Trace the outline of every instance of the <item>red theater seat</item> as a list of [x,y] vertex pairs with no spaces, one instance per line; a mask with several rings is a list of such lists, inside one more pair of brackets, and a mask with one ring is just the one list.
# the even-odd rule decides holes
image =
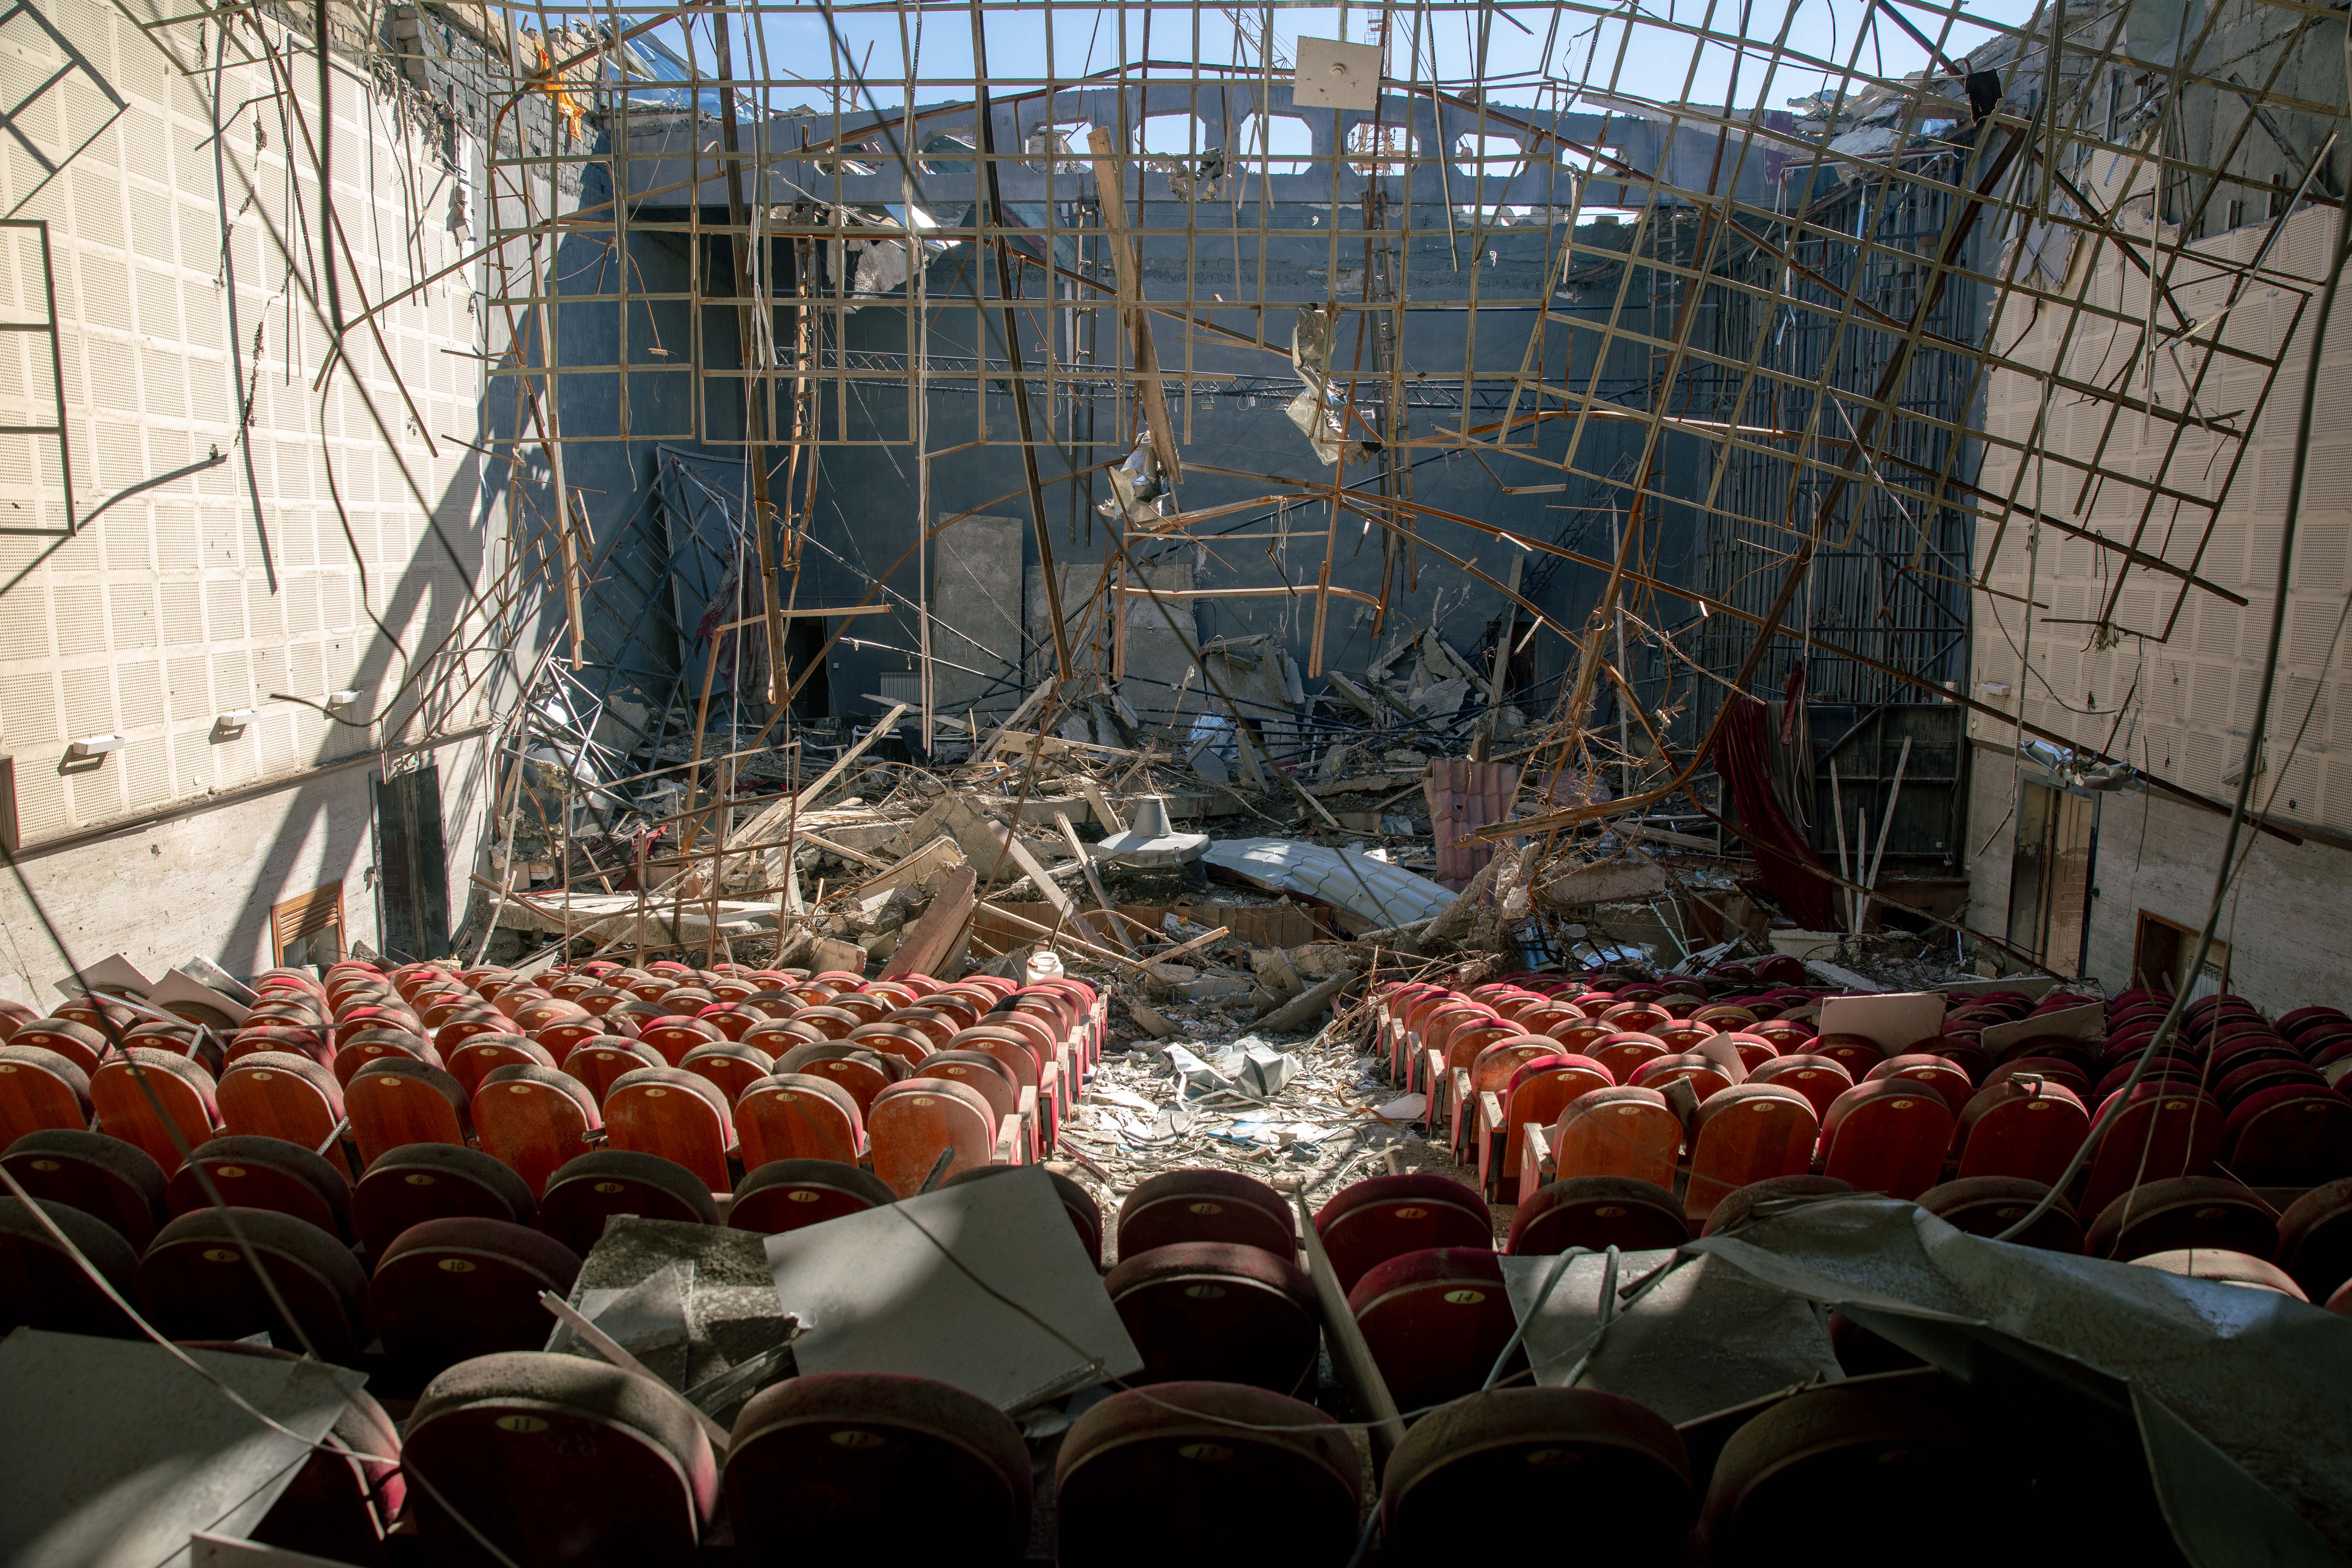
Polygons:
[[1371,1177],[1353,1184],[1333,1195],[1315,1215],[1314,1223],[1341,1290],[1350,1289],[1375,1265],[1406,1253],[1447,1247],[1493,1247],[1494,1221],[1486,1203],[1468,1187],[1441,1175],[1409,1173]]
[[1213,1241],[1173,1244],[1124,1257],[1104,1281],[1110,1299],[1146,1365],[1132,1380],[1139,1384],[1205,1381],[1247,1384],[1282,1394],[1296,1394],[1313,1373],[1322,1339],[1315,1286],[1298,1267],[1258,1247]]
[[165,1190],[165,1205],[173,1216],[196,1212],[214,1204],[198,1173],[210,1179],[212,1192],[229,1206],[266,1209],[303,1220],[347,1242],[352,1238],[352,1186],[342,1167],[303,1146],[285,1140],[249,1134],[224,1134],[198,1146],[193,1158],[170,1178]]
[[[141,1258],[137,1275],[140,1302],[159,1330],[174,1338],[234,1340],[266,1331],[281,1349],[314,1348],[323,1359],[348,1366],[369,1339],[366,1276],[349,1249],[326,1230],[268,1209],[206,1209],[178,1216],[163,1226]],[[291,1317],[282,1315],[257,1269],[257,1261]]]
[[826,1160],[786,1159],[765,1163],[751,1170],[733,1193],[726,1221],[730,1227],[764,1235],[782,1233],[895,1203],[896,1195],[877,1177],[853,1164]]
[[436,1372],[463,1360],[503,1351],[534,1350],[545,1343],[555,1321],[540,1301],[542,1290],[568,1299],[581,1268],[580,1258],[562,1244],[526,1226],[492,1218],[452,1217],[424,1222],[402,1233],[377,1259],[369,1289],[369,1314],[389,1354],[417,1371]]
[[430,1562],[472,1563],[491,1561],[475,1545],[466,1526],[480,1531],[511,1563],[629,1564],[631,1568],[688,1568],[717,1504],[719,1475],[709,1443],[687,1405],[638,1375],[580,1356],[510,1351],[462,1363],[433,1378],[414,1407],[404,1441],[403,1466],[416,1479],[409,1503]]
[[732,1427],[723,1481],[726,1506],[740,1548],[750,1561],[865,1562],[876,1559],[877,1534],[887,1534],[889,1557],[899,1561],[1011,1563],[1020,1559],[1029,1541],[1032,1464],[1018,1427],[992,1405],[947,1384],[918,1377],[877,1373],[819,1373],[796,1376],[765,1389],[746,1404]]
[[1482,1550],[1502,1560],[1543,1561],[1558,1556],[1562,1520],[1574,1520],[1579,1560],[1615,1563],[1647,1562],[1685,1533],[1695,1511],[1690,1463],[1682,1437],[1662,1415],[1630,1398],[1589,1389],[1517,1387],[1487,1391],[1425,1416],[1412,1427],[1386,1467],[1380,1506],[1386,1550],[1413,1562],[1456,1556],[1468,1521]]
[[1370,1270],[1349,1294],[1349,1306],[1400,1411],[1407,1415],[1479,1390],[1512,1337],[1517,1322],[1505,1289],[1499,1257],[1490,1249],[1437,1248],[1392,1258]]
[[1243,1385],[1181,1382],[1114,1394],[1083,1413],[1065,1436],[1055,1465],[1060,1568],[1196,1568],[1206,1563],[1281,1563],[1286,1568],[1341,1568],[1352,1552],[1361,1510],[1362,1463],[1353,1444],[1332,1418],[1300,1400]]
[[12,1142],[0,1156],[0,1163],[32,1197],[66,1205],[99,1219],[120,1234],[134,1250],[143,1250],[165,1218],[166,1181],[162,1166],[138,1146],[99,1133],[68,1128],[28,1133]]

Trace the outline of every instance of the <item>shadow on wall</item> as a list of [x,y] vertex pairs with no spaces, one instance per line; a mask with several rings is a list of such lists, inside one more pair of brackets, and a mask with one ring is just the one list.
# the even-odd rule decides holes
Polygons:
[[[153,900],[182,898],[211,866],[245,881],[203,890],[201,901],[212,910],[228,907],[224,929],[197,937],[198,948],[233,972],[249,973],[275,963],[271,906],[328,883],[343,881],[345,937],[379,942],[373,780],[382,775],[381,757],[331,771],[298,773],[285,787],[241,803],[191,810],[159,825],[46,852],[34,845],[18,857],[5,894],[33,899],[76,963],[89,963],[118,949],[166,963],[184,959],[190,937],[174,932],[184,910],[154,907]],[[408,721],[408,740],[443,729],[467,729],[505,671],[495,650],[482,646],[483,617],[468,615],[503,489],[504,462],[468,457],[447,486],[415,554],[400,570],[377,616],[385,626],[402,628],[404,650],[370,622],[350,684],[363,694],[372,740]],[[467,826],[483,815],[491,782],[488,745],[472,745],[425,754],[460,764],[442,779],[441,801],[446,853],[479,855],[478,835]],[[47,1002],[49,983],[69,971],[37,924],[12,932],[5,964],[21,969],[35,1000]],[[247,854],[218,837],[247,816],[268,821]],[[300,764],[305,771],[331,767],[345,752],[323,742]],[[134,853],[142,842],[176,860],[170,871]],[[177,864],[180,853],[205,858],[202,865]],[[466,886],[462,868],[451,866],[452,886]],[[380,571],[370,571],[371,586],[382,587]]]

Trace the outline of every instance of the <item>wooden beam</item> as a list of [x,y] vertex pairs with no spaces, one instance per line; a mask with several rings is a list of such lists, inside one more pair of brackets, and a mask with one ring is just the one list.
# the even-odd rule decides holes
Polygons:
[[1108,896],[1107,891],[1087,847],[1079,838],[1067,815],[1057,811],[1055,815],[1055,823],[1071,850],[1078,858],[1085,879],[1098,905],[1108,919],[1108,937],[1131,952],[1134,945],[1127,940],[1121,927],[1121,919]]
[[1115,834],[1126,831],[1127,826],[1123,818],[1109,803],[1094,779],[1082,773],[1077,780],[1078,789],[1089,804],[1097,821],[1109,832]]
[[[893,732],[910,705],[901,702],[838,758],[819,778],[794,795],[784,795],[764,809],[743,828],[743,836],[759,839],[772,832],[776,824],[792,816],[796,806],[803,812],[881,737]],[[799,830],[803,837],[809,837],[804,826]]]
[[[774,619],[850,616],[883,612],[893,608],[885,603],[860,605],[824,608],[786,608],[779,606],[772,612]],[[719,632],[727,632],[763,624],[769,619],[769,616],[758,616],[723,624],[715,629]]]
[[1108,129],[1097,126],[1089,132],[1091,163],[1097,188],[1098,205],[1113,250],[1119,312],[1134,347],[1134,378],[1149,426],[1151,446],[1168,483],[1173,484],[1182,474],[1148,315],[1141,299],[1139,254],[1128,227],[1121,163]]
[[1013,725],[1020,723],[1042,702],[1053,685],[1052,681],[1041,681],[1003,721],[997,731],[985,742],[981,742],[970,760],[977,763],[991,759]]
[[1229,927],[1220,926],[1168,950],[1153,955],[1150,962],[1157,963],[1173,960],[1231,935]]
[[884,978],[912,973],[931,974],[962,935],[975,905],[976,872],[968,865],[950,868],[924,913],[907,932],[883,970]]
[[1149,962],[1138,961],[1070,935],[1066,930],[1058,932],[1013,913],[1007,906],[992,902],[985,906],[992,920],[1000,920],[1024,931],[1046,940],[1049,946],[1066,946],[1088,957],[1129,970],[1155,980],[1160,979]]

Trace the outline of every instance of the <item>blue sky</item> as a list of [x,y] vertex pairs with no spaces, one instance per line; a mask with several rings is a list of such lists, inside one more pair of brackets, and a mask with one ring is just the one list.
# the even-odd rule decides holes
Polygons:
[[[1645,98],[1720,103],[1733,86],[1734,50],[1710,44],[1694,64],[1689,26],[1732,31],[1740,12],[1735,0],[1701,0],[1645,1],[1631,24],[1621,7],[1607,17],[1540,6],[1421,11],[1417,51],[1413,9],[1392,6],[1388,74],[1463,88],[1483,74],[1496,102],[1535,104],[1551,83],[1580,82]],[[761,12],[768,73],[787,83],[771,93],[773,107],[832,108],[828,77],[861,74],[883,107],[903,102],[910,55],[916,64],[918,102],[966,96],[972,71],[971,11],[952,5],[908,11],[835,8],[839,37],[852,60],[842,66],[822,13],[811,5]],[[1189,62],[1258,64],[1259,54],[1239,38],[1229,13],[1203,9],[1035,5],[985,13],[991,83],[1007,92],[1054,76],[1065,79],[1140,61]],[[1801,0],[1790,16],[1785,5],[1755,0],[1743,35],[1755,45],[1738,67],[1737,102],[1773,107],[1824,87],[1823,73],[1786,65],[1768,74],[1766,54],[1786,23],[1789,48],[1825,58],[1851,58],[1864,0]],[[1375,11],[1286,5],[1271,11],[1276,47],[1287,59],[1300,36],[1366,40]],[[1927,55],[1910,37],[1881,17],[1864,39],[1858,67],[1873,74],[1899,75],[1923,67]],[[1962,15],[2014,26],[2030,17],[2032,0],[1972,0]],[[1958,56],[1991,35],[1960,22],[1954,26],[1947,52]],[[747,75],[761,69],[758,46],[738,30],[738,71]],[[710,58],[708,16],[697,20],[696,58],[707,72]],[[1906,6],[1905,14],[1932,37],[1940,26],[1933,12]],[[1241,13],[1253,34],[1269,16],[1264,7]],[[674,26],[664,40],[685,52]]]

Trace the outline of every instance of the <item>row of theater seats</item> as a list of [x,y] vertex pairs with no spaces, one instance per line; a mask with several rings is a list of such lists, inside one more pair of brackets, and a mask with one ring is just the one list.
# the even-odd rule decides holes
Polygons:
[[[541,1292],[568,1296],[608,1218],[624,1214],[688,1224],[720,1224],[713,1194],[687,1170],[659,1157],[625,1151],[593,1151],[565,1166],[536,1197],[512,1171],[476,1149],[422,1143],[387,1152],[354,1187],[334,1164],[290,1142],[250,1136],[215,1138],[170,1179],[138,1148],[87,1131],[61,1130],[29,1133],[0,1155],[0,1166],[41,1212],[11,1195],[0,1198],[0,1333],[17,1326],[130,1338],[139,1331],[106,1288],[177,1339],[235,1339],[259,1332],[341,1363],[393,1368],[404,1384],[474,1355],[541,1346],[551,1331]],[[756,1234],[777,1234],[895,1202],[898,1195],[869,1172],[839,1162],[788,1160],[760,1166],[731,1198],[725,1223]],[[1101,1256],[1101,1219],[1083,1188],[1057,1175],[1055,1182],[1089,1257]],[[1002,1173],[1013,1167],[984,1164],[945,1178],[943,1187]],[[215,1207],[202,1180],[245,1201]]]
[[1906,1199],[1945,1182],[1991,1176],[2054,1183],[2111,1100],[2122,1103],[2066,1195],[2081,1214],[2100,1215],[2138,1182],[2224,1172],[2248,1186],[2302,1189],[2352,1175],[2352,1102],[2336,1082],[2352,1069],[2352,1020],[2335,1009],[2305,1008],[2270,1024],[2240,997],[2207,997],[2189,1006],[2175,1044],[2126,1089],[2165,1001],[2128,992],[2110,1005],[2104,1040],[2023,1031],[1994,1051],[1981,1042],[1986,1028],[2084,1005],[2090,998],[1990,992],[1952,1011],[1941,1034],[1893,1054],[1864,1036],[1819,1033],[1811,1022],[1783,1016],[1826,994],[1789,984],[1754,991],[1716,974],[1645,983],[1613,974],[1513,976],[1463,992],[1428,982],[1390,985],[1373,998],[1373,1047],[1401,1081],[1427,1089],[1433,1131],[1442,1126],[1493,1196],[1515,1180],[1519,1201],[1531,1200],[1548,1179],[1629,1176],[1676,1190],[1690,1221],[1700,1224],[1728,1192],[1757,1180],[1816,1172]]
[[[1400,1174],[1352,1184],[1316,1213],[1313,1226],[1386,1384],[1412,1426],[1372,1500],[1389,1554],[1457,1546],[1469,1519],[1482,1545],[1556,1547],[1563,1518],[1589,1550],[1677,1549],[1694,1522],[1716,1563],[1778,1562],[1792,1538],[1829,1562],[1862,1561],[1856,1521],[1916,1518],[1917,1488],[2013,1484],[2027,1470],[1972,1395],[1930,1373],[1871,1373],[1887,1348],[1832,1321],[1853,1381],[1677,1428],[1633,1401],[1583,1390],[1528,1389],[1516,1357],[1489,1389],[1513,1326],[1488,1209],[1474,1191],[1441,1177]],[[587,1359],[499,1347],[441,1367],[399,1430],[363,1397],[258,1535],[271,1543],[355,1563],[381,1561],[383,1532],[403,1516],[434,1562],[483,1562],[468,1526],[519,1563],[687,1563],[717,1532],[759,1558],[875,1548],[1015,1562],[1030,1542],[1032,1454],[1000,1412],[945,1384],[893,1376],[802,1375],[767,1388],[741,1409],[722,1455],[683,1406],[646,1382]],[[1147,1363],[1129,1386],[1081,1411],[1050,1458],[1056,1555],[1065,1564],[1198,1563],[1208,1551],[1308,1564],[1348,1562],[1366,1502],[1359,1447],[1310,1397],[1321,1324],[1290,1205],[1273,1190],[1232,1172],[1169,1172],[1133,1189],[1115,1219],[1118,1262],[1104,1284]],[[434,1220],[401,1236],[377,1274],[425,1258],[413,1296],[397,1287],[390,1311],[439,1310],[445,1332],[513,1318],[535,1344],[547,1321],[523,1305],[562,1279],[483,1280],[482,1272],[512,1268],[498,1237]],[[1668,1247],[1690,1234],[1672,1194],[1622,1177],[1560,1183],[1555,1200],[1514,1225],[1509,1250]],[[2084,1510],[2036,1512],[2049,1477],[1994,1510],[1946,1510],[1914,1554],[1958,1563],[2002,1543],[1994,1517],[2042,1547],[2087,1528]],[[2097,1537],[2163,1552],[2162,1524],[2134,1467],[2101,1479]],[[1967,1228],[1988,1228],[2033,1194],[1988,1192],[1981,1180],[1927,1194],[1925,1204]],[[1748,1186],[1716,1206],[1708,1228],[1735,1226],[1759,1205],[1842,1190],[1811,1175]],[[2333,1221],[2305,1235],[2305,1262],[2352,1269],[2352,1191]],[[2134,1445],[2108,1432],[2095,1451],[2023,1445],[2045,1458],[2063,1451],[2073,1481]],[[171,1332],[216,1341],[268,1322],[267,1310],[172,1324]],[[1056,1182],[1075,1227],[1098,1257],[1103,1221],[1081,1188]],[[307,1289],[306,1259],[282,1249],[268,1258],[280,1284]],[[2251,1285],[2200,1258],[2140,1262]],[[1837,1499],[1839,1530],[1818,1529],[1822,1498]],[[257,1249],[279,1244],[265,1224],[247,1232]],[[219,1230],[182,1245],[236,1246]],[[1532,1485],[1528,1508],[1497,1508]]]
[[[631,1373],[572,1356],[509,1352],[465,1362],[433,1380],[401,1429],[363,1393],[254,1535],[268,1544],[357,1565],[386,1561],[385,1531],[414,1531],[415,1562],[488,1563],[476,1532],[522,1568],[589,1563],[662,1568],[701,1561],[1024,1561],[1037,1514],[1050,1509],[1052,1555],[1066,1568],[1159,1568],[1228,1560],[1341,1568],[1377,1521],[1381,1562],[1399,1563],[1458,1551],[1465,1532],[1499,1553],[1555,1552],[1570,1527],[1580,1554],[1683,1556],[1694,1538],[1718,1565],[1778,1563],[1799,1540],[1810,1563],[1883,1563],[1886,1541],[1911,1532],[1906,1560],[1959,1564],[2003,1556],[2062,1562],[2095,1546],[2157,1563],[2174,1560],[2153,1500],[2122,1440],[2024,1446],[2000,1439],[2012,1415],[1936,1373],[1895,1373],[1801,1391],[1679,1429],[1641,1402],[1595,1390],[1509,1387],[1475,1394],[1412,1426],[1370,1498],[1360,1447],[1339,1420],[1308,1402],[1248,1385],[1182,1381],[1111,1394],[1088,1406],[1038,1455],[1002,1410],[941,1382],[887,1374],[811,1373],[776,1384],[746,1404],[718,1447],[683,1405]],[[1922,1510],[1921,1498],[2000,1496],[2001,1507]],[[2101,1507],[2053,1506],[2090,1482]],[[283,1356],[289,1352],[212,1343],[208,1352]]]
[[[1503,1256],[1551,1256],[1571,1249],[1666,1250],[1742,1222],[1760,1202],[1817,1199],[1858,1189],[1837,1177],[1807,1174],[1775,1177],[1736,1189],[1696,1225],[1670,1188],[1629,1176],[1574,1177],[1550,1184],[1518,1210],[1499,1248],[1494,1213],[1473,1189],[1439,1174],[1405,1173],[1369,1178],[1335,1194],[1314,1216],[1315,1229],[1355,1321],[1401,1411],[1427,1410],[1480,1389],[1513,1342],[1517,1321],[1504,1287]],[[1271,1189],[1234,1172],[1168,1172],[1140,1184],[1123,1204],[1117,1226],[1119,1261],[1106,1284],[1147,1365],[1139,1381],[1216,1381],[1296,1394],[1314,1369],[1320,1321],[1312,1281],[1297,1259],[1299,1240],[1288,1205]],[[2313,1190],[2279,1215],[2242,1185],[2191,1176],[2146,1184],[2133,1210],[2112,1207],[2085,1230],[2062,1198],[2020,1243],[2255,1286],[2352,1311],[2352,1178]],[[2021,1177],[1965,1177],[1919,1194],[1920,1205],[1969,1233],[1994,1236],[2023,1217],[2049,1188]]]
[[551,973],[544,986],[498,970],[416,963],[384,973],[357,961],[336,964],[321,981],[284,970],[259,977],[260,1005],[226,1037],[181,1019],[147,1016],[120,998],[86,997],[45,1018],[0,1004],[0,1145],[33,1131],[89,1128],[142,1150],[171,1175],[190,1150],[218,1135],[274,1137],[327,1155],[342,1146],[355,1173],[414,1144],[478,1145],[541,1194],[559,1170],[598,1148],[653,1154],[684,1167],[714,1194],[772,1162],[810,1158],[867,1167],[899,1194],[916,1190],[947,1152],[950,1171],[1035,1160],[1047,1150],[1103,1043],[1104,1003],[1085,982],[1055,978],[1026,986],[980,975],[950,986],[921,974],[872,981],[848,974],[656,963],[641,972],[598,961]]
[[[1496,1553],[1556,1555],[1569,1537],[1580,1557],[1681,1556],[1693,1531],[1716,1564],[1779,1563],[1800,1541],[1809,1563],[1884,1563],[1888,1538],[1905,1539],[1906,1561],[1958,1564],[2015,1557],[2063,1562],[2097,1544],[2131,1552],[2134,1561],[2174,1562],[2153,1497],[2111,1424],[2097,1448],[2126,1463],[2000,1441],[2011,1414],[1933,1373],[1904,1373],[1792,1393],[1723,1422],[1679,1429],[1639,1401],[1590,1390],[1510,1388],[1474,1394],[1412,1427],[1370,1499],[1360,1446],[1332,1415],[1302,1400],[1241,1384],[1181,1381],[1114,1394],[1084,1410],[1051,1447],[1053,1555],[1065,1568],[1255,1562],[1334,1568],[1353,1560],[1370,1510],[1389,1563],[1459,1552],[1465,1536]],[[742,1409],[721,1458],[697,1428],[604,1368],[570,1358],[514,1355],[466,1363],[436,1381],[415,1408],[402,1456],[412,1472],[434,1480],[440,1501],[409,1500],[429,1543],[458,1562],[478,1560],[445,1508],[455,1510],[527,1564],[551,1561],[556,1540],[594,1540],[596,1561],[653,1564],[689,1561],[698,1535],[723,1519],[745,1561],[857,1559],[1018,1563],[1029,1544],[1040,1469],[1016,1425],[992,1406],[940,1383],[866,1374],[805,1375],[769,1388]],[[2086,1479],[2099,1487],[2097,1510],[2061,1501]],[[1929,1509],[1923,1500],[1989,1497],[2003,1506]]]

